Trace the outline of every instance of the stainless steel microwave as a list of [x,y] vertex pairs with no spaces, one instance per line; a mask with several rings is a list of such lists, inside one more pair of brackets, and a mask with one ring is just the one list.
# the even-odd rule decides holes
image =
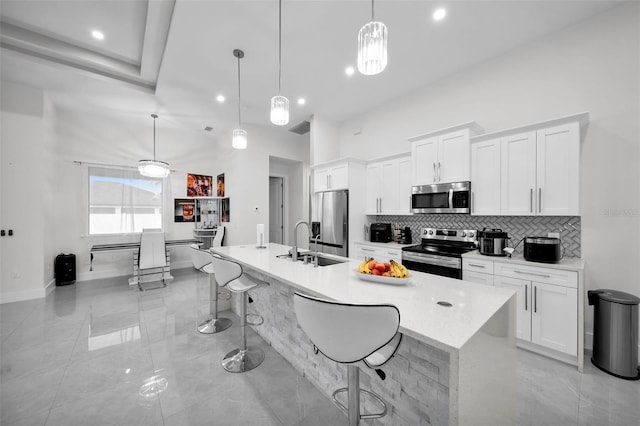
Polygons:
[[413,213],[447,213],[470,214],[470,190],[471,182],[465,181],[463,182],[447,183],[416,186],[412,186],[411,208]]

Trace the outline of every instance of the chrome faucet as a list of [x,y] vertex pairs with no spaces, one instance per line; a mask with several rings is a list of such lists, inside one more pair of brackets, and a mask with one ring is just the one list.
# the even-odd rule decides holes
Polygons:
[[308,222],[304,221],[301,220],[296,223],[294,229],[294,245],[291,250],[292,261],[297,261],[298,259],[297,235],[297,230],[299,225],[304,224],[306,225],[309,235],[311,232],[310,227]]
[[314,267],[318,267],[318,260],[319,254],[317,244],[320,237],[320,234],[318,234],[314,237],[313,238],[314,242],[314,246],[315,254],[313,261],[314,261]]

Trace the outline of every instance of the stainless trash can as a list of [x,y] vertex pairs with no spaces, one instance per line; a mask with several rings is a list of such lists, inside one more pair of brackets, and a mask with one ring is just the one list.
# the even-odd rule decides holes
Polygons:
[[594,306],[593,351],[591,362],[600,369],[614,376],[630,380],[640,380],[640,370],[638,366],[638,306],[640,302],[640,298],[621,291],[606,289],[588,291],[588,304]]

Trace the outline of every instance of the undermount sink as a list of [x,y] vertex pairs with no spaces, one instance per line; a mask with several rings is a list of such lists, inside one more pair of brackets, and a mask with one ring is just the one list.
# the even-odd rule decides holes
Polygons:
[[[324,255],[318,255],[318,266],[328,266],[348,262],[348,260],[337,259],[323,256]],[[312,256],[311,255],[315,256],[315,252],[300,252],[299,254],[298,261],[304,261],[304,255]],[[291,259],[291,254],[282,254],[275,257],[286,259]],[[309,264],[313,264],[313,260],[310,256],[308,259]]]

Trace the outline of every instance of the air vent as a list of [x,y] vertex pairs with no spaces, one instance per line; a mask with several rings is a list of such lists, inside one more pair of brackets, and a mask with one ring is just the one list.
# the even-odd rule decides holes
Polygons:
[[305,120],[301,122],[288,130],[292,132],[301,135],[303,135],[310,132],[310,122]]
[[211,132],[213,129],[214,128],[210,126],[206,126],[204,129],[204,131]]

